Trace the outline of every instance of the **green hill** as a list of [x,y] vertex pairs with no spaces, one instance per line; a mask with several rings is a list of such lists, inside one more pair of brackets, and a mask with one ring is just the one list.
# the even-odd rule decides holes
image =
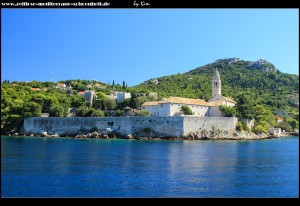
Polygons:
[[241,94],[245,94],[256,103],[267,106],[272,110],[281,110],[298,111],[299,99],[299,76],[280,72],[273,64],[263,60],[259,60],[254,62],[241,60],[237,58],[218,59],[213,63],[202,66],[182,74],[179,73],[174,75],[160,77],[155,79],[151,79],[140,84],[134,87],[137,91],[156,91],[159,97],[165,97],[174,96],[192,98],[198,98],[207,100],[211,98],[211,82],[214,71],[217,68],[220,74],[222,83],[222,96],[229,96],[235,99]]

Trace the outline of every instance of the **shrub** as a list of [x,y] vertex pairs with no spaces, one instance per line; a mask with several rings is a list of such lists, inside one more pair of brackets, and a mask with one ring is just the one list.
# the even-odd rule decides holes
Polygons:
[[264,125],[258,125],[254,127],[254,131],[257,133],[266,133],[268,131],[268,127]]
[[243,123],[242,122],[238,122],[236,126],[236,130],[241,131],[239,132],[243,131]]
[[94,117],[103,117],[104,116],[104,112],[101,110],[95,110],[93,111],[91,116]]
[[192,110],[187,106],[185,105],[181,107],[181,112],[185,115],[193,115],[193,114]]
[[121,116],[122,114],[122,113],[118,108],[115,112],[115,116]]
[[143,110],[136,112],[136,116],[151,116],[150,112],[146,110]]

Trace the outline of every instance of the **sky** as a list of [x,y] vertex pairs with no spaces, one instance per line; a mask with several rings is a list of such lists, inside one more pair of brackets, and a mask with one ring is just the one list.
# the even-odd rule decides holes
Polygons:
[[104,83],[122,84],[123,80],[131,87],[153,78],[185,72],[213,62],[218,59],[236,57],[244,60],[253,61],[264,59],[274,64],[281,72],[299,75],[299,9],[293,9],[43,9],[1,9],[2,16],[1,21],[1,80],[20,81],[56,81],[72,79],[97,80]]

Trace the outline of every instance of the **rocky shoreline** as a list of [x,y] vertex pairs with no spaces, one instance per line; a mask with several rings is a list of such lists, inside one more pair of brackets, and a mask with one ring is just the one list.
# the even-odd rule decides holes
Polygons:
[[269,134],[263,133],[259,134],[244,132],[236,132],[238,131],[230,132],[224,131],[192,132],[187,135],[183,136],[175,137],[159,137],[141,136],[129,134],[127,135],[121,135],[115,134],[109,131],[100,132],[91,132],[86,134],[68,135],[49,134],[46,132],[41,132],[38,134],[21,134],[17,133],[9,134],[5,134],[8,136],[19,136],[42,137],[56,138],[61,137],[68,137],[82,139],[88,139],[92,138],[99,139],[109,139],[113,138],[124,139],[147,140],[253,140],[268,139],[281,137],[283,136],[273,136]]

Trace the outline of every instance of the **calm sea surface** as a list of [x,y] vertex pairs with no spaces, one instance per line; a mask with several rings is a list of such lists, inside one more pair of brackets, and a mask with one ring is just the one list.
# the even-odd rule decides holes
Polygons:
[[249,141],[145,141],[114,139],[103,140],[90,139],[20,137],[11,137],[1,136],[1,197],[8,197],[299,197],[299,137],[288,137],[276,139]]

